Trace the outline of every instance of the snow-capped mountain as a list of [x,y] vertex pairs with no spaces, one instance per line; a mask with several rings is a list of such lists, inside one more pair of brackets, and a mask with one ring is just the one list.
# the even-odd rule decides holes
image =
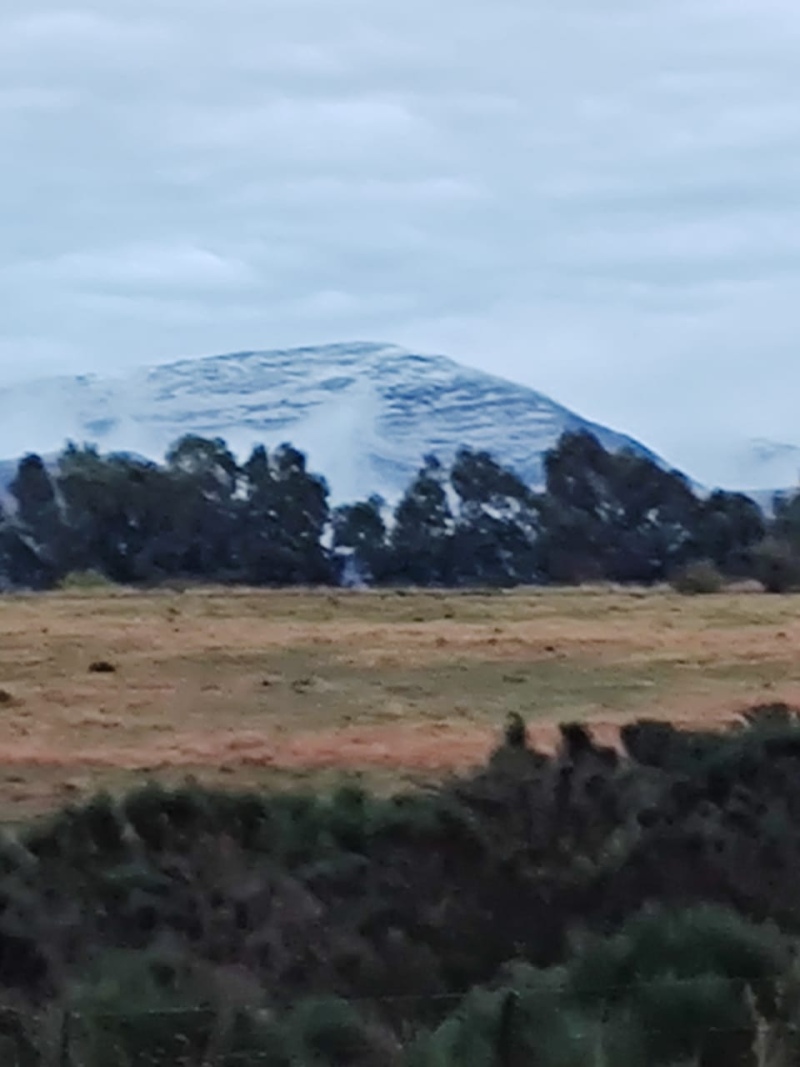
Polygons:
[[353,343],[275,351],[251,352],[189,360],[138,370],[120,378],[89,376],[56,378],[0,388],[0,455],[17,456],[27,451],[58,452],[68,440],[96,443],[102,450],[131,450],[158,459],[179,436],[188,433],[223,437],[241,458],[256,442],[274,446],[287,440],[308,454],[310,466],[328,478],[334,500],[357,499],[375,491],[393,499],[405,488],[426,453],[433,453],[446,463],[461,444],[487,450],[534,485],[542,484],[542,456],[566,430],[589,429],[609,449],[628,447],[657,459],[635,440],[585,420],[533,389],[466,367],[442,356],[416,354],[397,347],[370,343]]

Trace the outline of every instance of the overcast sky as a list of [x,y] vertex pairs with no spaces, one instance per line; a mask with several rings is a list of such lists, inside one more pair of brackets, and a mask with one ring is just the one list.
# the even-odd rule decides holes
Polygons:
[[701,478],[720,480],[726,453],[753,436],[800,442],[800,8],[796,0],[240,0],[87,0],[83,3],[4,0],[0,17],[0,382],[53,371],[110,371],[192,355],[348,339],[386,340],[444,354],[530,384],[587,415],[634,434]]

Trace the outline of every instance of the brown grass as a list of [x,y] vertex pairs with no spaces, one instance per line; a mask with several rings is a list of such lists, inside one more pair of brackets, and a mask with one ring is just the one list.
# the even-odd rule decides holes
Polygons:
[[[589,589],[500,594],[271,592],[204,590],[177,593],[79,592],[0,599],[0,690],[7,694],[0,706],[0,811],[12,819],[103,785],[114,788],[148,776],[177,777],[190,773],[202,779],[252,785],[299,776],[317,783],[339,773],[361,773],[378,783],[434,776],[473,765],[486,755],[507,712],[519,711],[529,718],[538,743],[552,744],[558,720],[582,718],[612,740],[621,720],[641,715],[669,717],[688,724],[725,722],[749,702],[778,699],[800,702],[800,600],[739,593],[688,599],[671,594]],[[114,665],[113,673],[91,671],[100,661]]]

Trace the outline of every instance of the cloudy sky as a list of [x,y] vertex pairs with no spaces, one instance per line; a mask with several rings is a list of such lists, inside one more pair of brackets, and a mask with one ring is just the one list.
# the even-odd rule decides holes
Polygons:
[[732,458],[750,437],[800,441],[800,6],[793,0],[167,0],[4,0],[0,17],[0,282],[0,382],[56,371],[112,371],[192,355],[348,339],[386,340],[444,354],[530,384],[589,416],[633,433],[706,481],[730,479]]

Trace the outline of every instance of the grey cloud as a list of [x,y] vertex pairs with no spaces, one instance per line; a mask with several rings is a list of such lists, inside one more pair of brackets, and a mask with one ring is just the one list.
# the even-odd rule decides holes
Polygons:
[[99,251],[68,253],[43,262],[23,263],[16,267],[16,274],[31,277],[41,283],[54,282],[103,288],[123,286],[132,288],[179,289],[191,288],[216,290],[247,285],[254,277],[245,265],[204,248],[188,245],[135,245],[114,247]]
[[541,6],[510,0],[431,4],[422,0],[227,0],[86,0],[76,5],[7,0],[0,22],[0,200],[4,233],[0,270],[6,305],[0,336],[0,381],[31,371],[109,369],[209,352],[370,336],[440,351],[525,381],[594,417],[635,433],[705,479],[727,478],[726,454],[751,435],[799,440],[791,398],[800,388],[795,291],[800,270],[800,75],[797,69],[800,11],[790,0],[686,0],[644,5],[638,0],[570,0]]
[[165,117],[157,127],[157,135],[168,143],[172,152],[198,151],[236,154],[239,165],[242,158],[266,162],[269,154],[279,154],[284,165],[323,167],[342,162],[352,169],[355,162],[367,167],[377,153],[400,149],[419,151],[435,144],[435,132],[425,119],[415,114],[403,101],[376,97],[362,99],[353,97],[335,99],[295,100],[278,97],[263,104],[242,107],[178,106],[168,109]]

